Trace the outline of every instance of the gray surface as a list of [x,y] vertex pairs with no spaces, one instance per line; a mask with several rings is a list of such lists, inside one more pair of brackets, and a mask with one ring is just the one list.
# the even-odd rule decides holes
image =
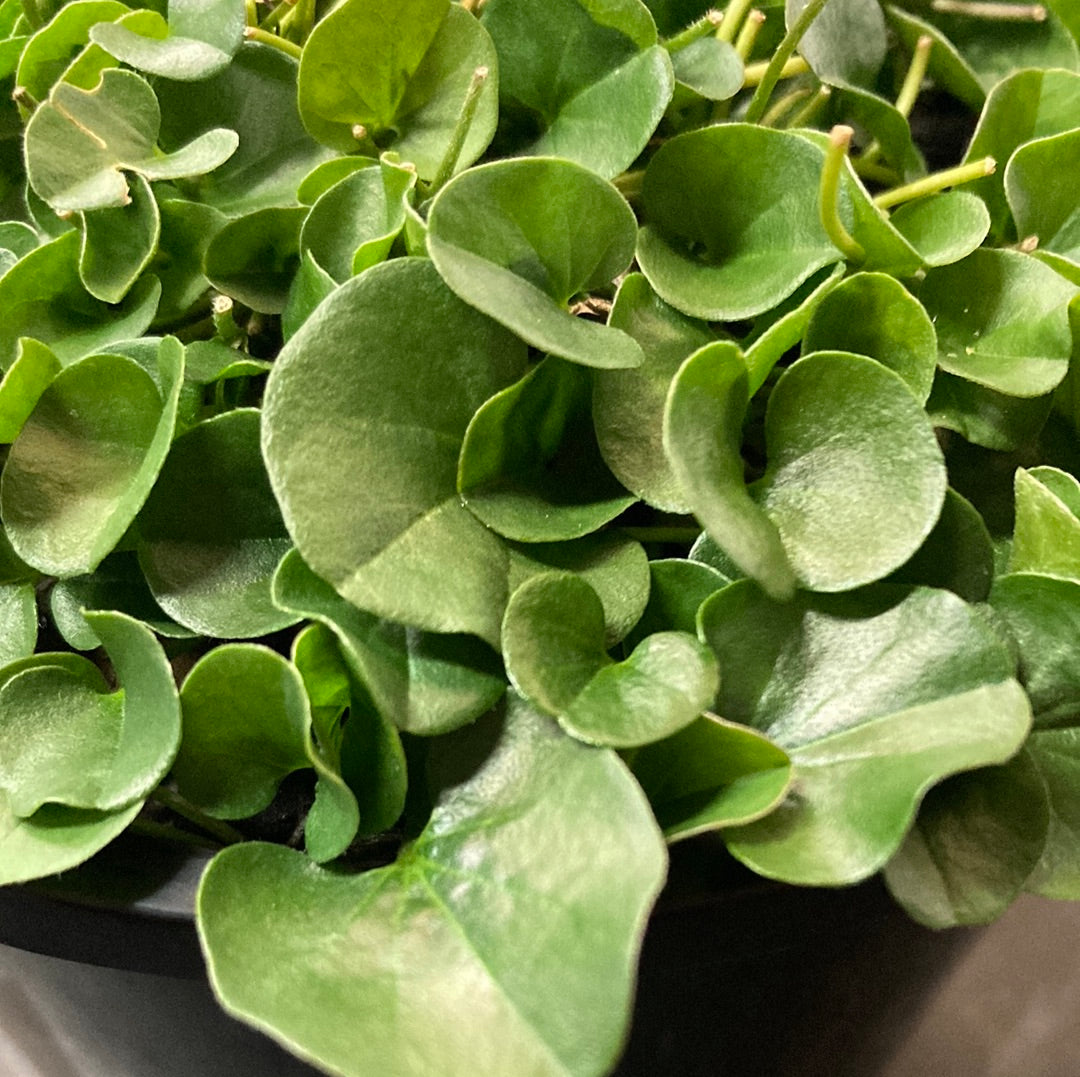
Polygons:
[[[268,1041],[219,1013],[204,984],[112,971],[110,987],[102,989],[95,969],[0,947],[0,1077],[248,1077],[310,1077],[313,1071],[285,1055]],[[925,995],[906,1034],[892,1048],[891,1056],[864,1077],[1080,1077],[1080,906],[1027,897],[1020,900],[1003,919],[971,940],[944,970],[941,980]]]

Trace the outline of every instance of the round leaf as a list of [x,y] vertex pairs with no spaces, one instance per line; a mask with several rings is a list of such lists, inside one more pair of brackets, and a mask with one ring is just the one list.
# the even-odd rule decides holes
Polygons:
[[953,190],[902,205],[891,216],[890,223],[918,252],[927,266],[947,265],[960,260],[978,248],[986,237],[991,224],[989,213],[983,200],[968,191]]
[[1073,190],[1057,181],[1057,176],[1073,174],[1080,165],[1080,128],[1031,142],[1020,147],[1009,161],[1004,178],[1006,194],[1019,237],[1036,237],[1041,255],[1050,254],[1080,268],[1080,201]]

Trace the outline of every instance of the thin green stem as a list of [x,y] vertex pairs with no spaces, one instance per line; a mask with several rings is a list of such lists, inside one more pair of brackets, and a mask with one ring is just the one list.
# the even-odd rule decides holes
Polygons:
[[130,826],[130,830],[158,840],[170,841],[215,850],[220,847],[220,843],[203,836],[168,825],[137,817]]
[[892,187],[901,183],[902,178],[891,168],[874,160],[867,160],[865,156],[852,158],[852,164],[857,174],[862,178],[886,187]]
[[860,263],[865,260],[865,251],[847,230],[840,218],[838,210],[840,181],[854,129],[845,125],[836,125],[831,130],[819,187],[819,214],[822,225],[829,238],[850,262]]
[[[747,65],[744,71],[744,88],[759,87],[768,73],[771,62],[763,62]],[[773,84],[783,79],[792,78],[810,71],[809,65],[802,57],[792,57],[785,62]]]
[[745,62],[749,57],[758,35],[766,20],[765,14],[759,10],[755,9],[749,13],[740,30],[734,45],[735,53]]
[[885,209],[935,193],[951,187],[990,175],[996,170],[996,163],[993,157],[986,157],[977,161],[961,165],[932,174],[910,183],[884,192],[874,198],[874,204],[880,209]]
[[745,17],[752,5],[753,0],[731,0],[723,14],[723,19],[716,33],[717,40],[733,43]]
[[934,40],[928,35],[920,35],[914,49],[911,61],[895,103],[895,107],[906,119],[909,115],[923,84]]
[[632,171],[625,172],[615,177],[612,182],[627,201],[632,203],[641,196],[645,172],[644,168]]
[[991,21],[1017,21],[1042,23],[1048,18],[1046,5],[1039,3],[998,3],[991,0],[932,0],[931,7],[933,11],[945,14],[953,14]]
[[292,9],[295,5],[296,0],[280,0],[258,24],[259,28],[269,32],[277,27],[281,21]]
[[257,26],[259,22],[257,4],[257,0],[245,0],[245,20],[247,25]]
[[714,33],[721,24],[723,19],[723,14],[716,10],[710,10],[700,18],[681,31],[664,40],[662,43],[669,53],[674,53],[683,49],[697,41]]
[[224,844],[235,844],[246,840],[241,833],[223,821],[212,818],[193,805],[179,794],[165,786],[159,786],[150,794],[150,798],[198,827]]
[[812,95],[812,90],[808,87],[804,87],[789,92],[773,103],[762,118],[761,125],[769,127],[774,127],[798,106]]
[[448,146],[429,188],[429,195],[434,195],[453,175],[473,121],[479,103],[481,91],[489,75],[488,66],[479,66],[474,70]]
[[21,108],[31,113],[37,108],[39,103],[33,95],[23,86],[16,86],[12,92],[12,99]]
[[246,26],[243,34],[246,39],[271,46],[299,60],[303,49],[298,44],[258,27]]
[[768,63],[766,71],[754,94],[748,107],[745,119],[750,123],[758,123],[765,112],[768,100],[787,63],[791,60],[798,45],[811,25],[827,4],[829,0],[808,0],[807,4],[784,36]]
[[787,125],[790,128],[808,127],[817,115],[827,104],[832,94],[832,88],[827,85],[822,85],[799,111],[793,115]]

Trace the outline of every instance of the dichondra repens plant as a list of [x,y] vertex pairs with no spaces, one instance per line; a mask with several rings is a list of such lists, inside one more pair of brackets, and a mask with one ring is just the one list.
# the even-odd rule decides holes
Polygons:
[[[712,10],[698,0],[168,0],[1,0],[0,12],[0,575],[0,883],[67,874],[129,828],[218,846],[196,898],[208,974],[223,1005],[333,1075],[584,1077],[610,1072],[625,1034],[641,936],[665,876],[665,844],[713,830],[731,855],[764,877],[836,887],[879,873],[912,916],[935,927],[989,921],[1023,891],[1080,898],[1080,406],[1073,362],[1080,337],[1080,16],[1071,0],[786,0]],[[291,844],[259,840],[284,784],[301,806]]]

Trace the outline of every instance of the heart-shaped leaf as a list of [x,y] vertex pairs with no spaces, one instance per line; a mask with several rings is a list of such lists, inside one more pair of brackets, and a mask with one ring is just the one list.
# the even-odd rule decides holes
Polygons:
[[1030,257],[1008,250],[978,249],[960,262],[928,272],[919,296],[937,329],[940,368],[1000,393],[1025,398],[1041,396],[1053,390],[1065,376],[1073,347],[1067,306],[1078,290],[1048,267]]
[[155,599],[169,616],[194,632],[218,638],[247,638],[266,635],[295,622],[295,618],[277,608],[271,598],[271,580],[279,562],[291,546],[260,455],[259,414],[255,409],[236,409],[197,425],[175,441],[139,518],[139,560]]
[[319,22],[304,47],[299,82],[299,109],[305,125],[315,138],[341,152],[357,149],[356,124],[381,149],[393,149],[427,181],[435,177],[450,146],[475,72],[486,68],[487,74],[480,87],[474,113],[455,165],[462,168],[478,159],[491,140],[497,120],[497,56],[489,35],[473,16],[444,0],[347,0]]
[[505,537],[524,542],[543,542],[575,539],[599,529],[636,501],[612,476],[599,453],[590,412],[591,381],[584,367],[548,356],[520,381],[488,400],[472,418],[462,445],[457,481],[462,500],[483,523]]
[[627,489],[658,509],[677,512],[687,511],[686,499],[663,452],[663,412],[670,384],[681,363],[693,352],[714,340],[705,323],[685,317],[658,297],[642,274],[628,275],[620,285],[607,323],[636,339],[646,358],[642,365],[632,370],[598,371],[593,378],[592,413],[597,442],[604,459],[612,472]]
[[871,357],[899,374],[920,401],[925,402],[930,392],[937,363],[937,339],[933,323],[920,303],[910,295],[895,278],[879,273],[860,273],[847,278],[819,301],[808,322],[802,344],[803,354],[819,351],[842,351]]
[[604,618],[601,600],[584,580],[572,574],[552,573],[535,577],[518,588],[511,597],[503,623],[502,646],[508,675],[516,688],[542,710],[553,715],[570,734],[589,743],[627,748],[661,739],[688,725],[711,703],[716,691],[718,676],[711,654],[691,634],[664,631],[645,638],[625,661],[613,662],[604,649]]
[[657,44],[656,30],[648,11],[639,0],[615,0],[600,10],[587,0],[487,0],[481,19],[494,41],[500,64],[500,111],[504,127],[518,130],[511,151],[538,156],[551,155],[576,162],[608,179],[627,169],[643,150],[664,113],[675,86],[668,52]]
[[282,350],[268,381],[263,412],[263,452],[287,528],[305,561],[350,601],[383,617],[435,631],[472,632],[496,644],[505,600],[506,552],[499,540],[462,506],[455,489],[458,454],[469,421],[482,402],[521,375],[525,347],[507,332],[459,300],[443,285],[430,261],[399,258],[374,267],[335,290]]
[[928,787],[952,773],[1007,761],[1022,744],[1032,721],[1026,694],[1013,678],[1010,653],[977,613],[950,592],[882,586],[843,596],[800,595],[785,605],[772,602],[748,581],[737,581],[707,600],[700,614],[702,631],[725,671],[717,704],[721,716],[760,730],[791,755],[797,794],[759,822],[725,832],[730,851],[759,873],[801,884],[840,885],[862,879],[880,868],[898,848]]
[[472,637],[428,633],[378,618],[351,605],[327,583],[312,572],[295,551],[285,557],[274,579],[274,598],[279,607],[319,621],[335,633],[347,666],[385,720],[404,731],[424,736],[443,733],[469,723],[491,708],[505,691],[505,682],[498,660],[489,647]]
[[694,512],[712,538],[746,574],[753,576],[767,592],[783,600],[794,591],[795,577],[776,526],[749,495],[744,479],[744,466],[741,454],[742,427],[748,402],[746,367],[735,344],[718,341],[699,350],[684,362],[671,385],[664,418],[664,448],[675,475]]
[[669,843],[724,827],[744,825],[769,815],[784,799],[792,785],[793,770],[789,756],[760,733],[706,713],[678,733],[635,751],[630,765],[647,796]]
[[[928,417],[901,377],[872,359],[838,352],[821,352],[805,357],[786,371],[771,393],[766,418],[768,468],[751,492],[779,532],[783,547],[800,582],[818,591],[843,591],[879,579],[904,563],[929,535],[941,512],[947,481],[943,457]],[[887,517],[891,524],[884,534],[880,522]]]
[[533,346],[572,361],[599,367],[633,367],[642,363],[642,350],[626,333],[571,315],[567,305],[575,295],[607,284],[628,266],[633,256],[635,218],[629,206],[615,188],[576,164],[555,158],[500,161],[474,168],[456,178],[436,197],[429,212],[428,250],[443,279],[459,297],[503,324]]
[[238,134],[222,127],[208,131],[172,153],[162,153],[157,144],[161,119],[157,100],[151,87],[134,72],[108,68],[95,90],[86,91],[65,83],[58,83],[30,120],[26,132],[26,168],[34,191],[58,213],[89,210],[125,205],[130,197],[124,170],[136,172],[151,180],[162,180],[201,174],[217,168],[234,153],[238,145]]
[[638,259],[645,276],[666,301],[686,314],[710,320],[732,320],[754,316],[777,304],[819,268],[842,259],[819,222],[818,187],[824,152],[795,134],[744,124],[725,124],[690,132],[667,141],[650,161],[644,180],[644,201],[648,221],[638,236]]
[[42,394],[10,451],[0,484],[0,507],[12,545],[24,560],[47,573],[59,576],[79,575],[93,570],[124,534],[149,493],[168,452],[174,428],[183,367],[182,348],[174,339],[171,348],[163,348],[160,364],[164,393],[160,393],[152,378],[132,360],[113,355],[91,356],[61,371]]
[[137,621],[117,612],[89,614],[92,627],[102,640],[114,664],[121,690],[111,693],[98,667],[81,657],[53,665],[44,657],[22,668],[7,666],[0,674],[0,744],[0,778],[10,810],[20,818],[31,818],[45,803],[110,812],[145,797],[161,780],[176,754],[180,735],[179,706],[171,669],[153,634]]
[[1030,470],[1017,468],[1015,479],[1015,526],[1008,566],[1008,572],[1032,572],[1080,580],[1080,482],[1070,474],[1051,467],[1038,467]]
[[90,38],[117,59],[137,69],[172,80],[193,81],[207,78],[223,69],[238,49],[243,38],[245,12],[242,0],[168,0],[168,24],[163,21],[153,34],[138,33],[116,23],[102,22],[91,30]]
[[[229,1011],[268,1030],[291,1049],[349,1077],[376,1071],[394,1077],[430,1071],[449,1077],[504,1077],[507,1073],[597,1077],[611,1066],[622,1039],[644,919],[665,873],[662,843],[643,796],[614,754],[581,745],[517,701],[505,720],[486,721],[450,746],[460,774],[441,792],[429,825],[390,867],[358,875],[320,871],[292,850],[251,842],[221,852],[203,877],[197,901],[199,927],[215,992]],[[249,928],[254,909],[262,928],[255,937]],[[326,1005],[311,1007],[312,990]],[[581,957],[568,963],[568,947]],[[478,1042],[496,1046],[478,1053]]]

